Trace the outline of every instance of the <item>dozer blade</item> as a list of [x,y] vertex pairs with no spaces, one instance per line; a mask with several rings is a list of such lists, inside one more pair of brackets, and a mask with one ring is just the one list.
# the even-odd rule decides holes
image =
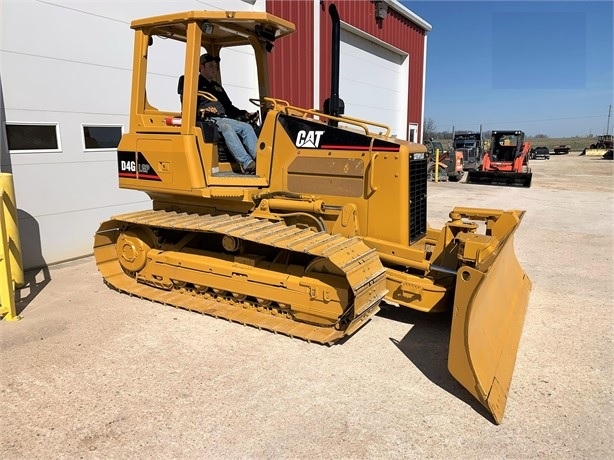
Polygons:
[[501,171],[469,171],[466,182],[474,184],[495,185],[514,186],[531,187],[532,173],[507,172]]
[[521,267],[514,253],[514,234],[522,216],[515,215],[516,224],[510,223],[511,228],[499,241],[499,248],[496,248],[490,261],[475,268],[465,266],[460,269],[457,277],[448,361],[448,367],[451,374],[491,412],[497,425],[502,421],[512,377],[532,283]]
[[608,151],[608,149],[602,148],[597,148],[593,149],[585,149],[585,155],[588,156],[604,156]]

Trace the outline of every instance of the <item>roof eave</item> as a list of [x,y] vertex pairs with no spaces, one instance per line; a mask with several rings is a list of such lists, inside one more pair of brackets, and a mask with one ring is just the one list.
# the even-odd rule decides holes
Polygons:
[[410,10],[398,1],[396,0],[379,0],[384,2],[390,7],[391,7],[399,13],[406,17],[411,21],[423,29],[428,33],[432,30],[431,24]]

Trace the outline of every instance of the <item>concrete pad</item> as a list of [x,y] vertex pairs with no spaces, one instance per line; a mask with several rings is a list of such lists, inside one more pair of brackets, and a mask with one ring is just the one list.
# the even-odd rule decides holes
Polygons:
[[614,215],[613,162],[571,153],[531,164],[534,175],[531,189],[446,182],[429,185],[429,224],[441,226],[454,206],[526,209],[527,213],[516,236],[516,253],[534,283],[503,425],[495,426],[490,417],[446,371],[449,324],[448,315],[427,315],[388,306],[343,345],[323,347],[131,297],[109,290],[102,282],[91,257],[25,274],[29,285],[18,293],[21,322],[0,322],[0,458],[368,458],[606,458],[614,452],[613,431],[613,241]]

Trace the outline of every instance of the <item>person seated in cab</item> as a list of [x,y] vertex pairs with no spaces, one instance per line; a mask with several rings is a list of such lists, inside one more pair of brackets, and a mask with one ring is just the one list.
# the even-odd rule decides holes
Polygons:
[[[255,174],[257,136],[252,125],[247,121],[253,121],[258,117],[258,112],[250,113],[234,106],[223,87],[217,80],[219,69],[220,57],[205,53],[200,58],[198,85],[198,91],[207,92],[215,97],[218,101],[210,101],[200,95],[198,99],[198,111],[216,124],[225,141],[227,148],[239,164],[244,174]],[[183,89],[183,77],[180,77],[178,89],[181,97]]]

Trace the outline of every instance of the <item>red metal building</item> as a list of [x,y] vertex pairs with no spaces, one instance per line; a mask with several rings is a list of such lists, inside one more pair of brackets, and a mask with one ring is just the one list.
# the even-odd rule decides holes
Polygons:
[[[423,124],[427,35],[432,26],[395,0],[336,0],[335,4],[341,20],[341,55],[340,96],[346,103],[345,115],[390,125],[394,134],[401,138],[420,141]],[[297,106],[321,108],[325,99],[330,96],[331,66],[331,24],[329,13],[330,0],[266,0],[266,11],[296,24],[296,32],[275,45],[276,49],[270,56],[271,87],[274,95]]]

